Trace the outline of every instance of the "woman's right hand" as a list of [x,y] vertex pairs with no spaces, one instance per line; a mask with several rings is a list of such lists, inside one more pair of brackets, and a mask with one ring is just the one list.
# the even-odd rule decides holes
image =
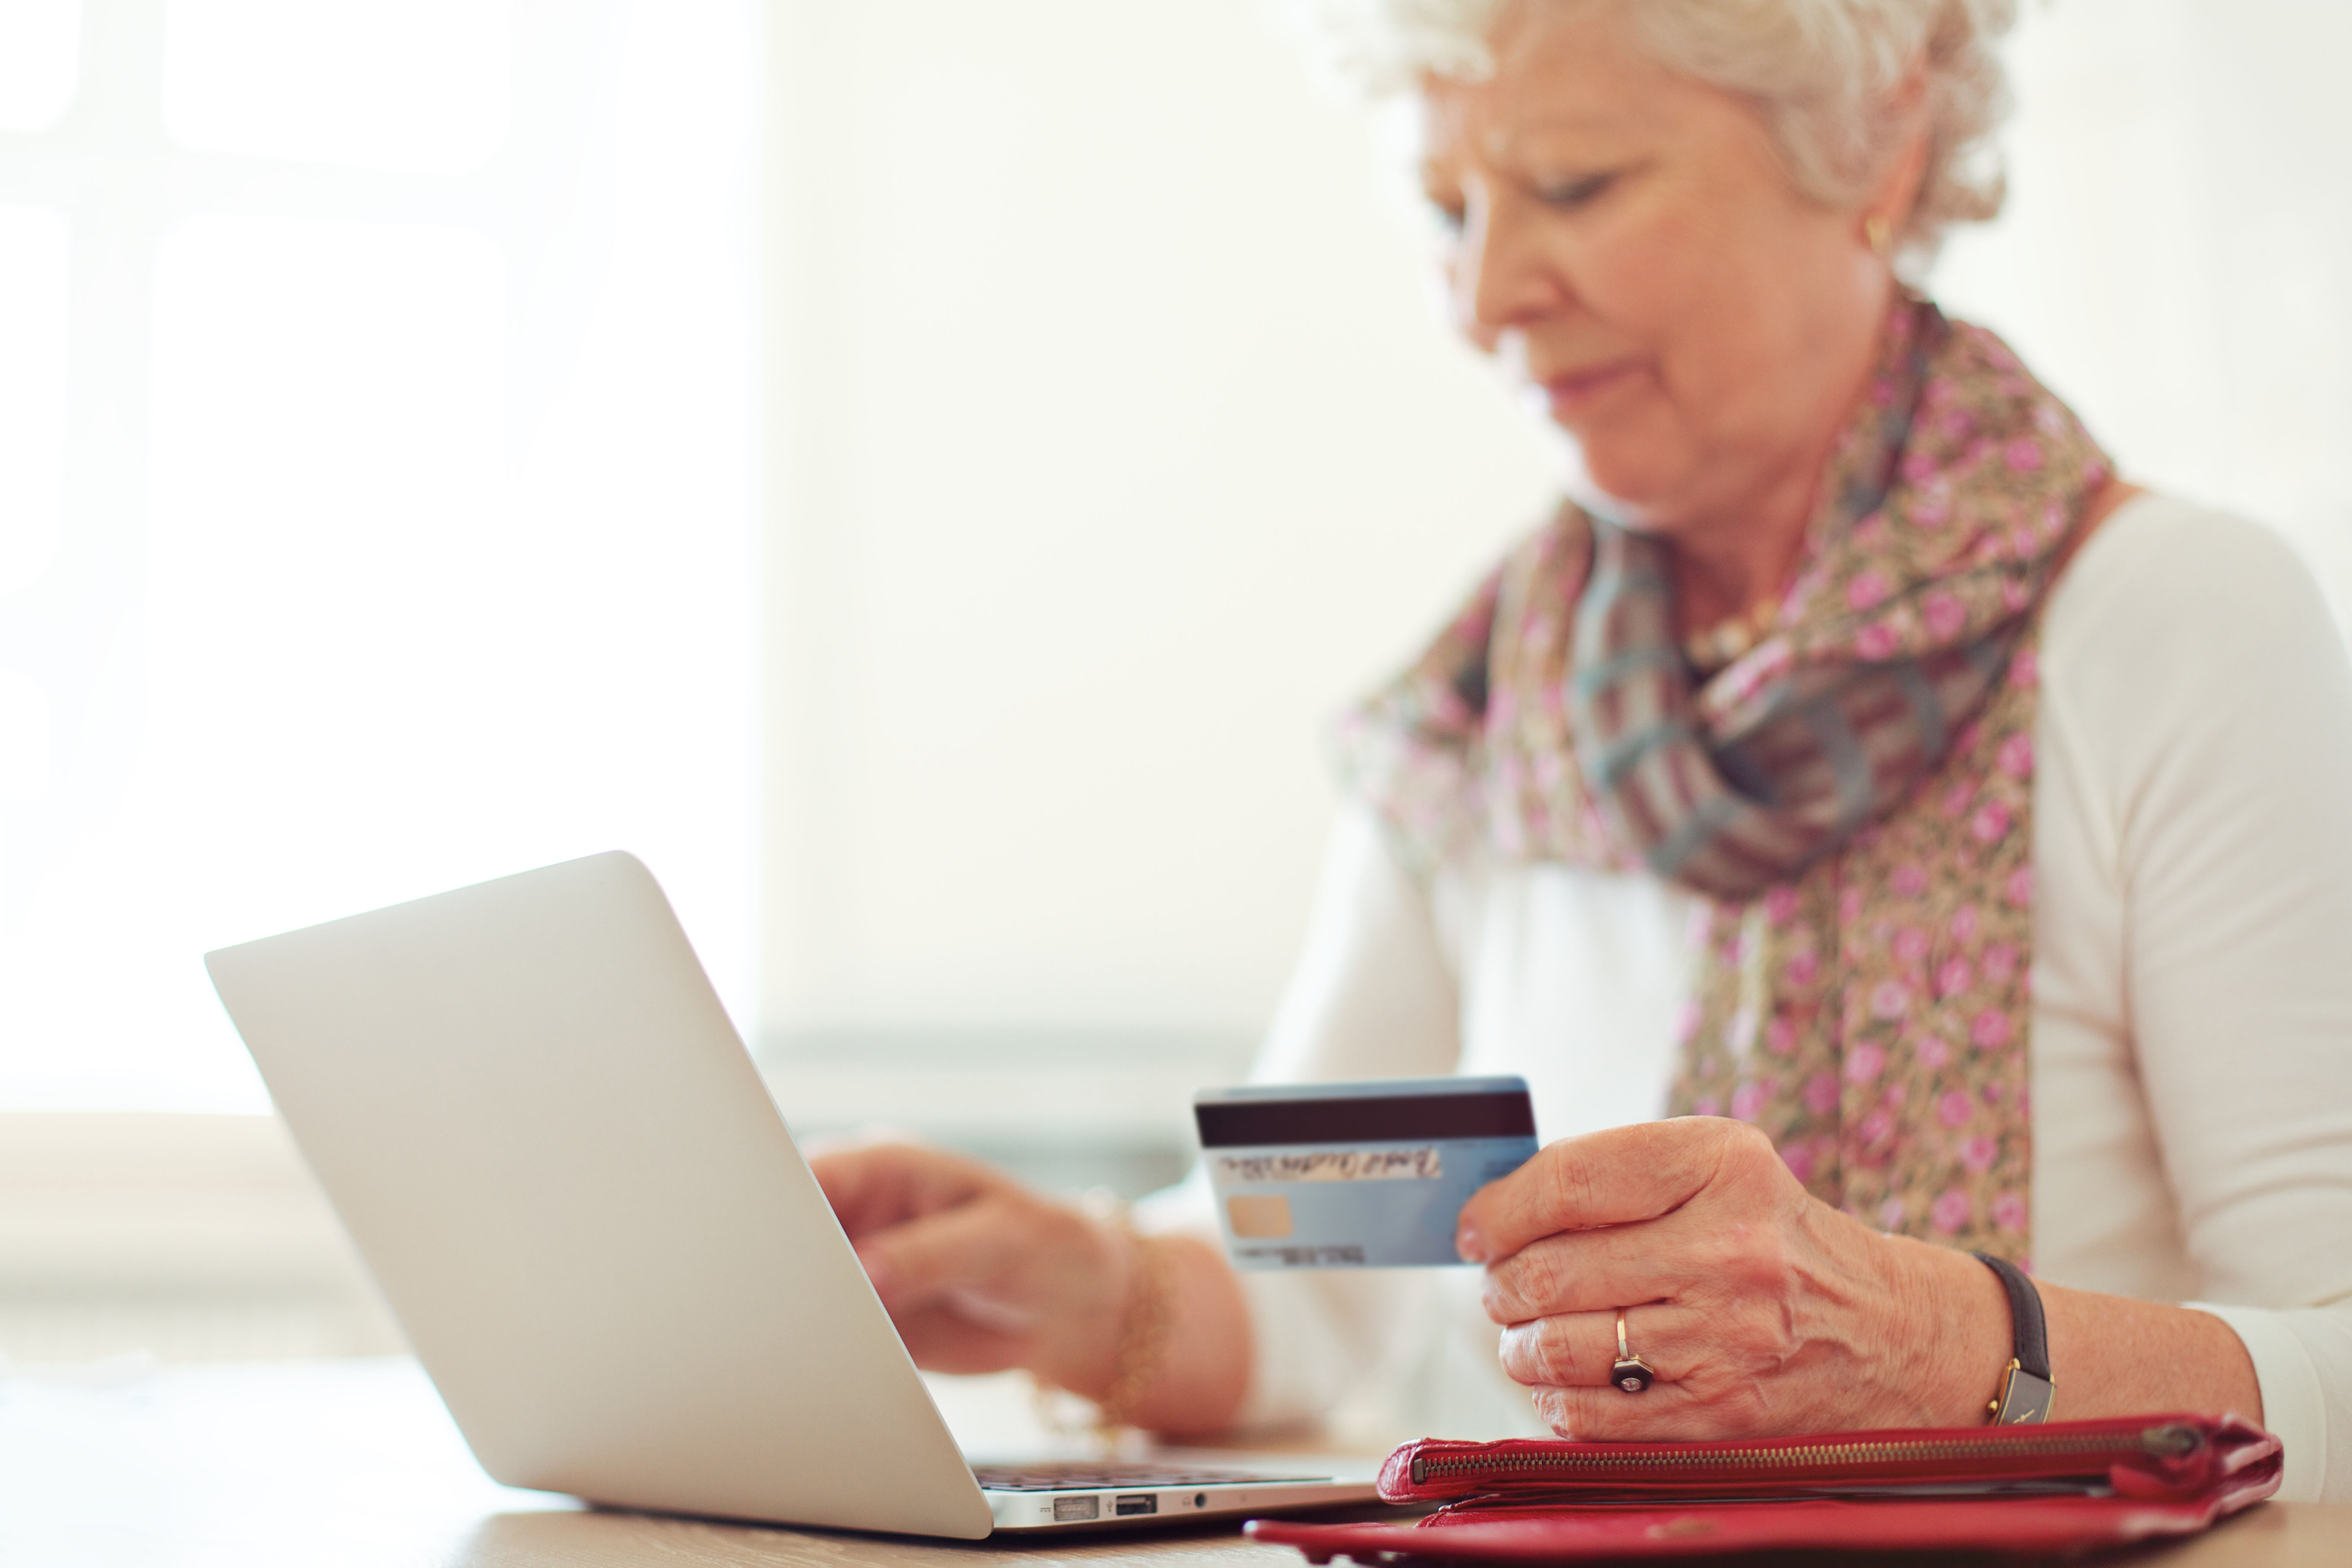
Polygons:
[[941,1373],[975,1374],[1017,1368],[1087,1398],[1101,1400],[1114,1382],[1146,1244],[1164,1250],[1165,1319],[1149,1385],[1122,1415],[1138,1426],[1166,1434],[1201,1436],[1226,1428],[1240,1410],[1250,1372],[1251,1328],[1238,1282],[1219,1248],[1194,1237],[1167,1234],[1143,1243],[1124,1227],[1034,1192],[982,1161],[908,1144],[871,1143],[812,1149],[808,1161],[917,1364]]
[[1112,1380],[1136,1260],[1134,1240],[1120,1228],[1038,1194],[979,1160],[908,1144],[875,1143],[813,1151],[809,1163],[915,1361],[927,1369],[968,1375],[1021,1368],[1086,1396],[1100,1396]]

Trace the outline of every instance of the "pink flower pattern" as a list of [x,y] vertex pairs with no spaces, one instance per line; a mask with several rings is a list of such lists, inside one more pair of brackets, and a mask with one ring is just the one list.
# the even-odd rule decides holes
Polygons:
[[1975,1207],[1968,1192],[1958,1186],[1947,1190],[1935,1199],[1930,1211],[1931,1224],[1939,1235],[1948,1237],[1958,1232],[1968,1224]]
[[[2026,1092],[2033,890],[2031,859],[2040,605],[2084,505],[2113,471],[2085,431],[1990,332],[1958,322],[1928,350],[1906,434],[1890,450],[1885,422],[1902,359],[1937,317],[1914,298],[1891,312],[1876,383],[1832,455],[1822,494],[1870,493],[1873,463],[1885,492],[1874,513],[1818,521],[1772,633],[1693,694],[1696,711],[1710,723],[1795,671],[1889,659],[1935,660],[2012,626],[2005,672],[1958,724],[1942,758],[1864,831],[1783,878],[1750,904],[1715,898],[1694,937],[1695,990],[1675,1030],[1682,1053],[1669,1110],[1738,1115],[1768,1132],[1790,1172],[1823,1202],[1892,1231],[2022,1260],[2032,1255],[2030,1104]],[[1344,719],[1339,744],[1347,780],[1384,813],[1406,858],[1423,868],[1494,854],[1639,873],[1644,862],[1585,787],[1565,706],[1578,601],[1594,553],[1591,522],[1566,503],[1490,577],[1406,676]]]
[[[1956,820],[1940,810],[1939,790],[1916,791],[1866,841],[1859,840],[1797,881],[1797,914],[1769,932],[1764,963],[1778,971],[1773,1016],[1791,1042],[1774,1055],[1799,1092],[1769,1098],[1748,1119],[1804,1156],[1787,1162],[1814,1194],[1888,1230],[2016,1259],[2030,1250],[2031,1123],[2022,1111],[2030,999],[2022,955],[2031,951],[2031,778],[2001,766],[2000,748],[2011,737],[2032,731],[2033,689],[1998,685],[1968,750],[1947,761],[1949,774],[1972,780],[1972,804],[1999,804],[2010,829],[1989,841],[1971,829],[1975,810]],[[1672,1106],[1682,1112],[1714,1082],[1729,1082],[1730,1061],[1686,1049]],[[1697,997],[1712,1018],[1738,1006],[1738,971],[1703,968]],[[1789,960],[1796,942],[1823,958],[1807,966],[1801,984]],[[1718,930],[1742,918],[1738,906],[1717,905]],[[1854,919],[1836,918],[1856,891],[1863,894]],[[1925,867],[1927,886],[1914,894],[1908,873]]]

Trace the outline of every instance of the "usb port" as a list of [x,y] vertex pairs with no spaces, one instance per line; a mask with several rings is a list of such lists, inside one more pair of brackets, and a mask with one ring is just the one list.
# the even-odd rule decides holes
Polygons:
[[1099,1517],[1099,1497],[1089,1496],[1058,1497],[1054,1500],[1054,1517],[1056,1523],[1095,1521]]
[[1158,1511],[1158,1499],[1156,1494],[1131,1494],[1115,1497],[1114,1501],[1114,1515],[1121,1517],[1156,1514]]

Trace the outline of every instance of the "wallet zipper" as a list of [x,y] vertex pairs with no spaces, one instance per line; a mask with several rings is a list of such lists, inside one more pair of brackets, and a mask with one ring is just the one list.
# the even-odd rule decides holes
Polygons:
[[2177,1460],[2194,1451],[2203,1440],[2194,1427],[2174,1423],[2132,1433],[2090,1434],[2021,1431],[1980,1438],[1893,1439],[1730,1450],[1695,1447],[1689,1450],[1656,1449],[1638,1455],[1545,1452],[1444,1459],[1415,1455],[1409,1469],[1414,1484],[1461,1474],[1499,1479],[1512,1475],[1604,1475],[1738,1467],[1766,1471],[1829,1464],[1874,1464],[2053,1454],[2092,1456],[2136,1454]]

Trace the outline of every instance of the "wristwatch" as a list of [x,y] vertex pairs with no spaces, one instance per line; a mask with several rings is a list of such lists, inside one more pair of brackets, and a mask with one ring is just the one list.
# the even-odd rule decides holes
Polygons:
[[1973,1254],[2000,1279],[2007,1292],[2012,1318],[2013,1351],[1997,1395],[1988,1406],[1993,1425],[2042,1424],[2049,1419],[2054,1394],[2048,1353],[2045,1318],[2038,1291],[2024,1271],[2004,1260],[1980,1252]]

